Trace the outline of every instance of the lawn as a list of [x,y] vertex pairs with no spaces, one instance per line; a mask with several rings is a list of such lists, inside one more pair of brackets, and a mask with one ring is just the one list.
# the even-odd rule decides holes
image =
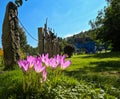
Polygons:
[[[58,82],[54,82],[50,79],[49,78],[43,87],[41,92],[39,89],[36,89],[40,92],[36,92],[32,90],[31,90],[28,92],[32,95],[27,99],[120,99],[120,53],[118,52],[114,53],[109,52],[109,53],[90,54],[74,55],[73,56],[73,57],[68,59],[72,61],[72,65],[64,71],[62,73],[57,81]],[[16,70],[10,71],[2,71],[3,66],[4,65],[0,64],[0,70],[1,68],[0,75],[0,99],[22,99],[21,95],[25,94],[22,91],[22,72],[18,67]]]
[[[83,75],[92,74],[96,75],[111,76],[109,77],[114,76],[119,77],[120,75],[120,53],[102,53],[98,54],[90,54],[86,55],[88,54],[80,55],[75,55],[71,58],[72,64],[67,70],[68,73],[73,74],[75,73],[74,77],[78,75],[78,76]],[[80,77],[76,78],[79,79],[79,78]]]

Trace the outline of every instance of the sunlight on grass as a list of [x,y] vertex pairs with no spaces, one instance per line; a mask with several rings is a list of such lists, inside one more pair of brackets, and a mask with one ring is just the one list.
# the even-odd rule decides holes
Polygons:
[[104,53],[102,54],[90,54],[86,55],[88,54],[84,55],[75,55],[71,58],[72,64],[67,70],[68,71],[76,71],[81,70],[79,69],[86,71],[84,70],[91,72],[95,72],[93,73],[100,72],[115,71],[116,71],[120,72],[120,54],[117,54],[113,53],[113,55],[110,53]]

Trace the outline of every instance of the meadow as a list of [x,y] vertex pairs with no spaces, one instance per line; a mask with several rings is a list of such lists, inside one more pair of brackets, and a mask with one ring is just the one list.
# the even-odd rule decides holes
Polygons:
[[[41,89],[37,88],[38,89],[32,88],[27,92],[28,96],[26,99],[120,99],[120,53],[118,52],[108,52],[108,53],[88,54],[84,54],[74,55],[70,58],[67,58],[72,61],[72,63],[69,68],[68,68],[65,70],[59,75],[57,80],[52,80],[55,78],[53,73],[49,73],[53,75],[53,78],[51,79],[47,79],[46,83],[43,85]],[[24,94],[22,88],[22,81],[23,75],[21,70],[20,70],[17,65],[15,70],[9,71],[3,71],[4,66],[2,62],[1,61],[0,63],[0,99],[24,99]],[[2,57],[1,60],[2,61]]]

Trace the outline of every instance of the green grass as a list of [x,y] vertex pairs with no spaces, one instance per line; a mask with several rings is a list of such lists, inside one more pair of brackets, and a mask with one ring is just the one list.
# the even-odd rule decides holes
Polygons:
[[[37,98],[33,98],[36,99],[47,99],[49,96],[49,99],[120,99],[120,52],[112,53],[108,52],[110,53],[89,54],[75,55],[71,58],[68,59],[72,61],[72,65],[61,74],[60,78],[57,83],[52,82],[48,81],[44,87],[41,93],[37,93]],[[21,97],[16,97],[22,94],[22,73],[20,69],[18,69],[11,71],[2,71],[3,67],[2,63],[0,66],[0,99],[8,99],[8,97],[4,97],[9,95],[9,99],[17,99],[21,99]],[[43,98],[38,98],[38,97],[42,97]]]
[[113,92],[112,89],[113,87],[119,90],[116,91],[117,95],[117,97],[119,97],[120,99],[120,53],[118,52],[116,53],[107,53],[91,54],[75,55],[71,58],[72,64],[65,72],[66,75],[74,78],[78,80],[79,81],[83,80],[83,81],[91,83],[90,82],[96,87],[94,88],[101,88],[105,90],[106,90],[107,93],[112,95],[116,92]]
[[106,76],[115,76],[119,77],[120,75],[120,53],[100,53],[102,54],[97,54],[81,55],[76,55],[71,58],[72,64],[67,70],[66,72],[70,73],[71,74],[75,72],[76,75],[80,75],[81,73],[81,75],[86,74],[84,75],[88,74],[92,74],[99,75],[97,74],[101,75],[99,74]]
[[[71,58],[72,64],[66,71],[66,73],[68,76],[72,76],[77,79],[79,80],[84,79],[84,80],[89,79],[89,77],[94,76],[94,77],[98,76],[99,77],[103,77],[103,79],[106,78],[111,78],[109,79],[114,78],[119,79],[120,77],[120,53],[102,53],[100,54],[90,54],[86,55],[88,54],[80,55],[75,55]],[[87,77],[85,76],[89,76]]]

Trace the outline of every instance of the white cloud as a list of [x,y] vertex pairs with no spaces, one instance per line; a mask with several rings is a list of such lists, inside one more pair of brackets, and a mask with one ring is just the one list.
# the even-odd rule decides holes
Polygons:
[[64,38],[73,36],[75,34],[68,34],[64,36]]
[[85,32],[87,30],[82,30],[82,32]]
[[79,31],[77,32],[68,34],[64,36],[64,38],[73,36],[74,35],[79,34],[81,32],[85,32],[87,30],[81,30],[83,31]]

